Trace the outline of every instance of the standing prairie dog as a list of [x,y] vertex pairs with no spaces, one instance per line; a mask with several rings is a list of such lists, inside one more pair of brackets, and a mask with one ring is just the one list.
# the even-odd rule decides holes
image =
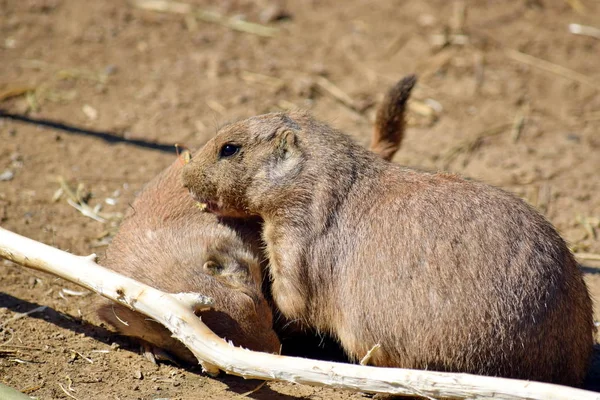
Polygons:
[[266,244],[274,301],[286,318],[303,320],[307,325],[336,336],[348,355],[358,360],[377,344],[381,346],[370,358],[371,365],[462,372],[579,385],[584,379],[595,339],[590,296],[574,258],[551,224],[523,201],[502,190],[453,175],[419,172],[381,160],[353,142],[350,138],[301,112],[260,115],[225,127],[195,155],[183,171],[183,180],[194,198],[216,215],[247,218],[259,216],[264,220],[263,239]]
[[[272,313],[261,290],[262,278],[261,264],[264,259],[260,234],[261,223],[258,219],[244,221],[220,218],[212,214],[201,212],[182,185],[180,178],[183,162],[177,160],[145,186],[133,203],[117,234],[108,248],[102,264],[109,268],[167,292],[197,292],[213,297],[216,308],[200,313],[204,322],[217,334],[239,346],[265,352],[279,352],[280,343],[273,329]],[[144,316],[108,300],[102,300],[97,310],[100,317],[117,329],[120,333],[142,339],[147,346],[147,356],[174,356],[178,361],[191,364],[196,362],[193,354],[174,338],[166,328]],[[399,82],[389,90],[378,110],[370,148],[387,159],[391,158],[400,146],[404,131],[404,114],[406,102],[415,83],[415,77],[409,76]]]

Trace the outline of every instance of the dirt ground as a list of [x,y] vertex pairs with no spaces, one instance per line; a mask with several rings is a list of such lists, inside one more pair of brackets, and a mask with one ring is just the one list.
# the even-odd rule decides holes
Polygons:
[[[189,16],[143,10],[122,1],[36,0],[0,0],[0,167],[0,224],[6,228],[76,254],[102,253],[119,223],[118,213],[123,213],[142,186],[173,160],[172,144],[181,143],[196,149],[209,139],[221,123],[261,113],[295,107],[304,108],[367,144],[375,104],[387,87],[407,73],[418,73],[420,80],[411,105],[408,134],[394,162],[426,169],[451,171],[513,191],[534,205],[552,221],[579,257],[593,298],[600,299],[600,91],[600,39],[568,32],[570,22],[600,27],[600,2],[593,0],[447,1],[443,0],[369,1],[194,1],[199,7],[276,28],[272,38],[236,30],[231,25],[206,23]],[[111,333],[93,313],[94,294],[73,295],[80,288],[53,277],[0,262],[0,381],[40,399],[159,399],[233,398],[256,387],[258,383],[229,377],[214,379],[167,364],[155,366],[140,355],[136,343]],[[259,399],[299,398],[318,399],[364,398],[363,394],[271,382],[250,396]],[[60,176],[73,188],[83,183],[90,207],[100,206],[108,222],[99,222],[85,216],[68,204],[66,195],[58,196]],[[341,101],[322,86],[324,77],[348,97]],[[42,305],[49,308],[20,319],[11,318]],[[598,375],[590,377],[588,387],[598,386]]]

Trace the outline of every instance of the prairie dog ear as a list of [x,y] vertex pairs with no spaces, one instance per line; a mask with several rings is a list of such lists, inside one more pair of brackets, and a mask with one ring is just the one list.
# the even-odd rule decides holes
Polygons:
[[209,260],[204,263],[203,269],[207,274],[223,280],[227,281],[235,286],[247,284],[251,279],[248,267],[241,265],[235,268],[230,267],[232,266],[227,267],[218,262],[213,260]]
[[208,274],[213,276],[220,275],[223,273],[224,267],[215,261],[211,260],[208,261],[203,264],[203,270]]
[[269,170],[266,174],[273,183],[281,183],[282,181],[286,181],[295,176],[302,170],[303,164],[303,155],[301,150],[298,146],[297,134],[292,130],[286,129],[276,135],[275,163],[269,167]]
[[297,138],[295,132],[289,129],[286,129],[279,133],[278,133],[276,138],[277,144],[277,152],[280,157],[284,157],[296,148],[297,148]]

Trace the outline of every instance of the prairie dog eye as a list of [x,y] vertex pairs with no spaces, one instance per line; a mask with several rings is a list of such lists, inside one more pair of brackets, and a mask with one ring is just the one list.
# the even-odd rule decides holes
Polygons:
[[231,143],[225,143],[221,148],[220,152],[220,156],[221,158],[225,158],[230,157],[238,153],[241,147],[241,146],[236,145]]

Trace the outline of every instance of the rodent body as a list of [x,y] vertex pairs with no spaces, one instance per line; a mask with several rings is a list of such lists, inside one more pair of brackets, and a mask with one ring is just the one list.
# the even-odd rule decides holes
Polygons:
[[[166,292],[196,292],[213,297],[216,303],[214,310],[204,311],[199,315],[216,334],[232,341],[236,345],[260,351],[279,352],[280,344],[274,331],[272,313],[261,290],[263,269],[265,259],[262,249],[261,220],[221,218],[201,211],[181,183],[182,160],[177,160],[144,187],[133,203],[117,234],[108,248],[102,264],[112,269]],[[144,316],[112,302],[103,300],[98,309],[99,316],[123,334],[140,338],[152,346],[152,351],[165,350],[178,360],[191,364],[197,362],[192,354],[162,326]],[[399,148],[404,132],[404,114],[406,102],[416,81],[412,75],[399,82],[389,90],[378,110],[372,136],[371,149],[387,159],[391,158]],[[288,323],[280,321],[281,328]]]
[[[253,221],[237,221],[225,220],[199,210],[180,183],[180,175],[183,165],[181,160],[177,160],[144,188],[133,204],[101,263],[107,267],[166,292],[196,292],[212,297],[215,301],[214,309],[200,312],[202,319],[214,332],[238,345],[255,350],[278,353],[280,346],[279,341],[272,327],[272,312],[262,293],[261,286],[262,278],[260,240],[260,224]],[[156,347],[167,351],[181,361],[195,363],[193,355],[161,325],[116,303],[105,300],[98,310],[100,316],[123,334],[140,338]]]
[[585,375],[592,351],[594,331],[591,298],[572,254],[551,224],[523,201],[505,191],[453,175],[418,172],[379,159],[342,134],[300,112],[261,115],[225,127],[185,166],[182,180],[196,199],[208,203],[213,214],[263,218],[263,238],[267,247],[273,299],[285,316],[336,336],[348,354],[358,360],[377,344],[382,345],[370,358],[371,365],[464,372],[580,385]]

